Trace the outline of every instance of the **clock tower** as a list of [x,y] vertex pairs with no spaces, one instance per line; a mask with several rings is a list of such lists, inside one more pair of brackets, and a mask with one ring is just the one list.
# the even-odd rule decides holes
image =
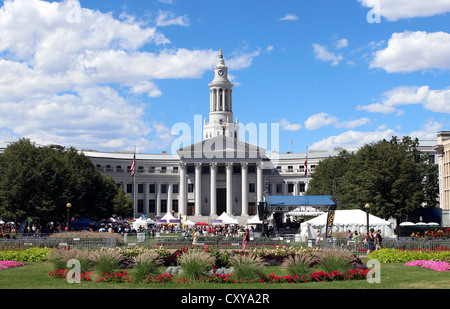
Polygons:
[[221,135],[239,140],[239,127],[237,122],[235,123],[233,119],[232,104],[232,90],[233,84],[228,79],[228,69],[225,65],[222,53],[222,49],[220,49],[218,61],[214,71],[215,72],[213,81],[209,84],[210,90],[210,105],[209,122],[204,121],[203,136],[206,139]]

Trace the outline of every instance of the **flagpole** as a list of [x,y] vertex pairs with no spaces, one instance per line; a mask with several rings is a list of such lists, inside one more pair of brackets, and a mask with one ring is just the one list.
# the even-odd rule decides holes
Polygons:
[[137,205],[136,200],[136,189],[137,191],[136,184],[136,175],[135,171],[136,163],[136,145],[134,148],[134,154],[133,161],[134,159],[133,182],[134,180],[133,188],[133,192],[134,196],[133,201],[134,205],[133,206],[133,219],[137,218],[136,217],[136,209]]
[[309,187],[308,170],[307,159],[308,161],[308,146],[306,146],[306,150],[305,167],[305,182],[306,184],[305,191],[307,191]]

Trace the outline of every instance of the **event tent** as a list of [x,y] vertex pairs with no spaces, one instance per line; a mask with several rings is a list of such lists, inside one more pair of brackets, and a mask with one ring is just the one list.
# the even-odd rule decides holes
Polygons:
[[249,225],[253,225],[262,224],[263,222],[259,219],[259,215],[255,215],[254,217],[248,219],[246,224]]
[[[357,209],[353,209],[351,210],[336,210],[334,219],[332,233],[339,232],[345,233],[348,229],[354,233],[355,229],[359,233],[365,234],[367,230],[367,212]],[[326,233],[326,227],[328,214],[324,213],[316,218],[306,221],[300,225],[301,235],[310,239],[314,239],[318,228],[322,234]],[[394,225],[393,223],[378,217],[369,214],[369,228],[373,228],[381,231],[383,237],[390,237],[394,236]]]
[[229,216],[224,212],[214,221],[222,220],[221,221],[221,223],[224,224],[238,224],[238,223],[237,219],[235,219]]

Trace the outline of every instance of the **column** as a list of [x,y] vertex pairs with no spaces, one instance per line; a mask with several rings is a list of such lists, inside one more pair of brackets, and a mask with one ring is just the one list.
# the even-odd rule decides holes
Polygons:
[[216,179],[217,167],[217,163],[210,163],[210,215],[212,216],[216,216],[217,214],[216,195]]
[[202,164],[200,163],[195,163],[195,189],[194,187],[195,193],[195,215],[201,215],[201,180],[202,174],[201,176],[202,168]]
[[293,192],[294,196],[298,196],[299,195],[298,182],[293,182],[294,190]]
[[179,192],[178,197],[179,195],[178,201],[179,199],[179,213],[181,216],[185,216],[187,212],[186,213],[187,208],[186,199],[186,164],[184,163],[180,163],[180,167],[179,169],[180,173]]
[[232,215],[232,206],[233,202],[232,197],[232,172],[233,164],[231,163],[226,163],[226,212],[228,215]]
[[161,189],[161,184],[157,183],[155,184],[156,202],[156,215],[157,217],[161,216],[161,192],[160,187]]
[[172,193],[173,189],[173,185],[172,183],[168,183],[167,186],[167,212],[171,214],[173,209],[172,208],[172,203],[173,197]]
[[148,199],[149,186],[147,182],[144,182],[144,207],[143,212],[144,214],[148,214],[149,212],[149,197]]
[[242,200],[242,204],[241,215],[246,216],[248,215],[248,190],[249,192],[248,183],[248,163],[241,163],[241,182]]
[[263,177],[262,162],[258,162],[260,163],[257,163],[257,202],[263,202]]

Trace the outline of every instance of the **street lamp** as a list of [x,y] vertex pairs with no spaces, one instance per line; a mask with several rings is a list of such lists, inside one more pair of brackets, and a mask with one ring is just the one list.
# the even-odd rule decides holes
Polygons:
[[67,211],[67,231],[70,231],[70,209],[72,206],[72,204],[71,203],[67,203],[66,205]]
[[367,217],[367,237],[369,237],[369,216],[370,204],[368,203],[366,203],[365,206]]

